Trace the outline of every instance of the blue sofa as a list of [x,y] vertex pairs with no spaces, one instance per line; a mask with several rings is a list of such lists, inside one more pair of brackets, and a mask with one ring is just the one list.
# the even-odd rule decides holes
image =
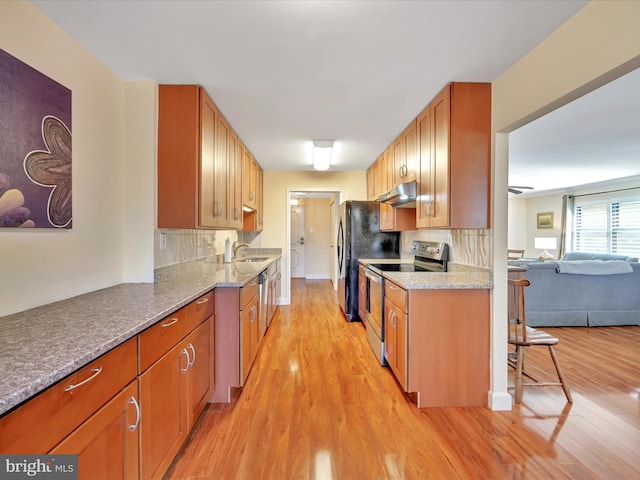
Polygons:
[[[593,254],[581,252],[569,252],[562,258],[562,262],[570,262],[578,260],[582,266],[585,260],[623,260],[629,262],[632,271],[628,273],[604,275],[594,274],[572,274],[558,273],[557,268],[564,265],[556,261],[527,261],[509,262],[513,265],[525,266],[527,269],[524,275],[532,283],[525,290],[527,324],[532,327],[589,326],[640,325],[640,265],[638,258],[606,254]],[[594,266],[598,266],[600,262],[594,262]]]

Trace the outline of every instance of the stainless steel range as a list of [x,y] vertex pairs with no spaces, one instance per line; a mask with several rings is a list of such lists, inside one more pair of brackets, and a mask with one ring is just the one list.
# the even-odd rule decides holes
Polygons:
[[412,241],[411,253],[415,256],[412,263],[391,262],[367,264],[365,272],[367,287],[365,326],[368,340],[379,362],[383,365],[385,364],[384,355],[385,351],[384,342],[385,335],[384,328],[384,272],[408,272],[423,273],[446,272],[448,259],[448,247],[447,243],[418,241]]

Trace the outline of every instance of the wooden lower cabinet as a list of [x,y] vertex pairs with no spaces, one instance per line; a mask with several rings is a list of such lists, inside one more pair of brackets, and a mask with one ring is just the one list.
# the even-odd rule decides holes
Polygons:
[[489,289],[416,289],[406,290],[390,281],[385,281],[385,333],[386,359],[405,392],[416,393],[417,407],[473,406],[487,406],[489,386],[490,344],[490,334]]
[[78,428],[132,381],[136,378],[137,368],[137,343],[134,337],[101,356],[44,391],[18,408],[0,418],[0,453],[20,453],[43,454],[48,452]]
[[140,438],[141,442],[141,479],[161,479],[181,447],[195,421],[207,402],[212,384],[213,366],[213,342],[212,331],[213,316],[209,318],[175,346],[148,369],[140,375],[140,399],[142,414]]
[[364,272],[366,268],[364,265],[359,265],[358,288],[359,288],[358,307],[358,315],[363,323],[366,319],[367,305],[367,280],[366,276]]
[[407,330],[407,316],[404,311],[387,298],[385,298],[385,357],[396,378],[404,390],[407,391]]
[[231,389],[243,386],[256,357],[261,339],[259,321],[260,306],[259,283],[259,276],[250,279],[243,287],[220,287],[215,289],[215,318],[224,319],[215,323],[215,387],[210,401],[214,403],[229,403],[231,398]]
[[139,434],[138,430],[140,418],[140,411],[138,399],[138,381],[134,380],[124,389],[57,446],[48,453],[55,454],[78,454],[78,479],[129,480],[138,479],[139,447],[138,438]]
[[240,371],[241,385],[245,382],[254,360],[256,356],[260,338],[258,315],[259,309],[259,296],[255,295],[250,301],[241,311],[240,335],[242,347],[241,352],[241,373]]

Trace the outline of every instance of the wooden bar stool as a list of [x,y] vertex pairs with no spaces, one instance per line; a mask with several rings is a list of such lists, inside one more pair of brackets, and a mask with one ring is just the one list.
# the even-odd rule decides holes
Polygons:
[[[528,279],[509,279],[509,313],[508,318],[509,334],[508,343],[515,346],[515,351],[510,355],[509,364],[515,368],[515,403],[522,403],[523,386],[562,386],[564,392],[568,402],[572,402],[572,397],[561,369],[553,346],[558,345],[558,339],[543,331],[526,326],[524,290],[526,286],[531,285]],[[532,347],[534,346],[543,346],[548,348],[558,376],[559,382],[543,382],[536,379],[524,370],[525,347]],[[522,379],[523,374],[533,381],[524,383]]]

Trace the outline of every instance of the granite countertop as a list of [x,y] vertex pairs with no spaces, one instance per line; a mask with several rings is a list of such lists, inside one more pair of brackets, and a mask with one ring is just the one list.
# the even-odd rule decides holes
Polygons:
[[224,264],[215,259],[194,261],[156,270],[155,284],[121,284],[0,318],[0,324],[4,340],[0,345],[0,415],[33,396],[120,344],[216,287],[242,287],[281,256],[278,249],[261,252],[246,252],[252,256],[268,257],[265,261]]
[[[492,272],[490,270],[462,264],[448,262],[448,272],[406,272],[376,271],[386,278],[406,289],[489,289],[493,288]],[[359,262],[364,265],[372,263],[412,263],[412,261],[400,259],[359,259]]]

